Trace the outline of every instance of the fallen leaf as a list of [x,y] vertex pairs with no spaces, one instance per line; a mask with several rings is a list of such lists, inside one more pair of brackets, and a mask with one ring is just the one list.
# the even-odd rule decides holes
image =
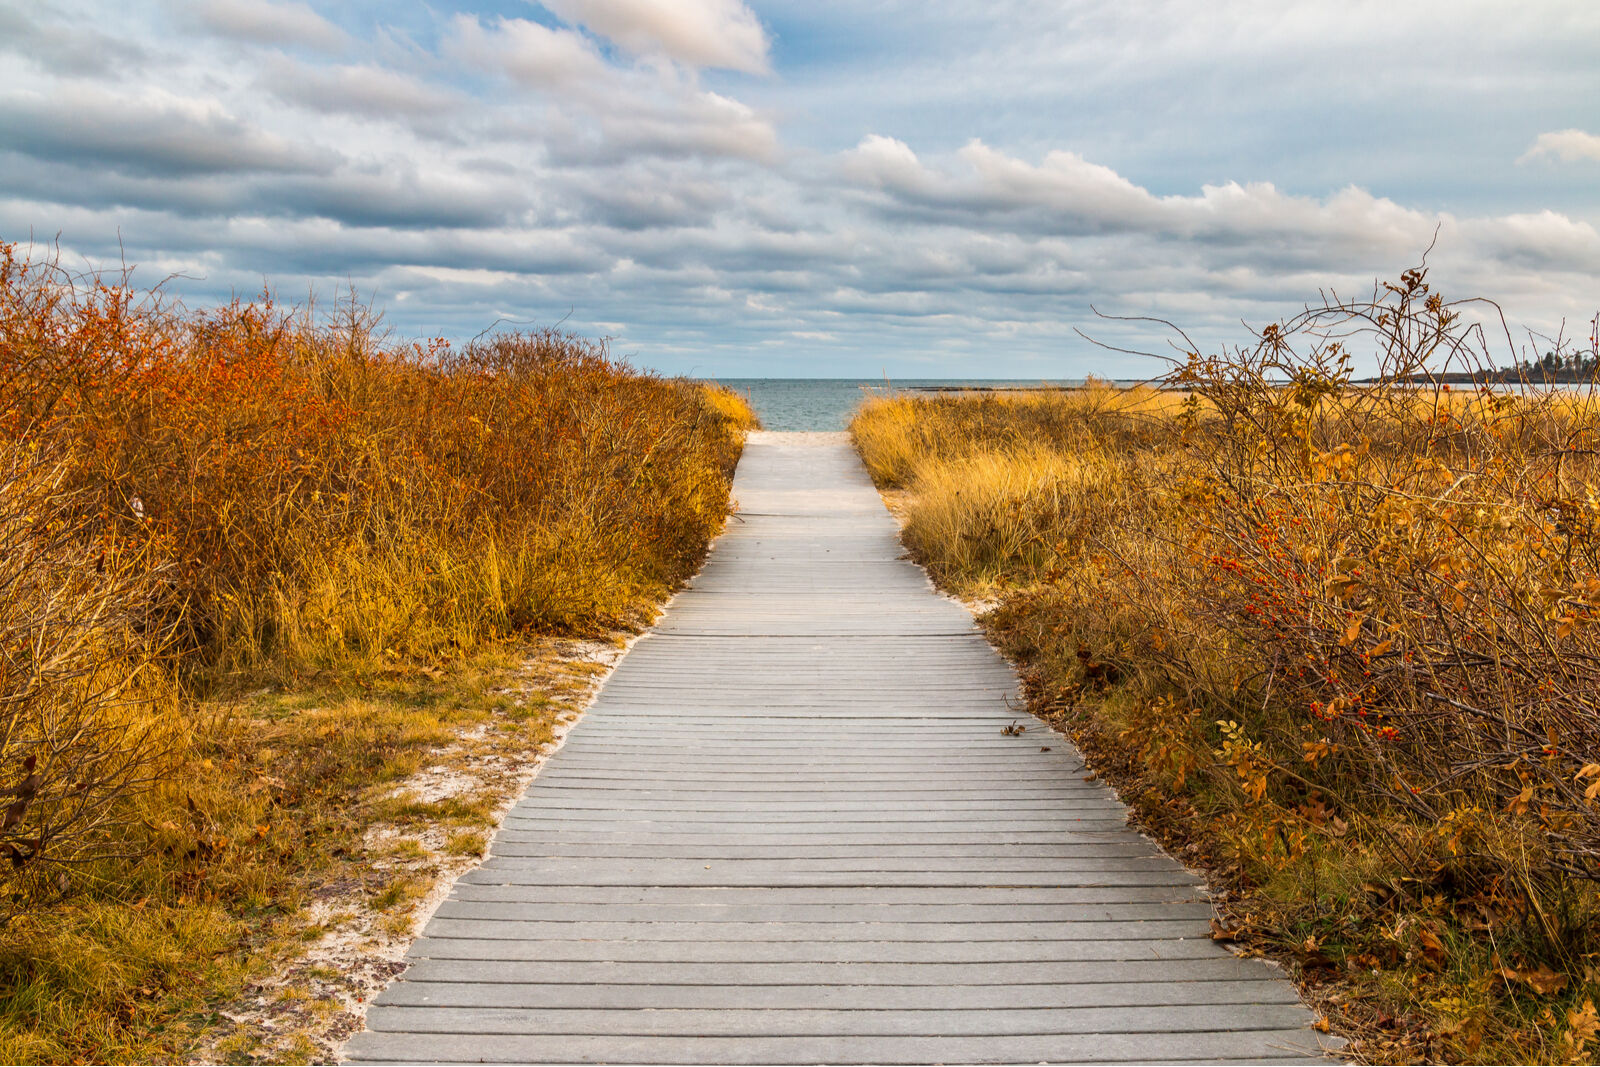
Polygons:
[[1418,935],[1424,954],[1429,961],[1437,965],[1442,965],[1448,957],[1448,953],[1444,944],[1434,931],[1426,927],[1421,927]]
[[1569,1031],[1561,1038],[1568,1061],[1575,1061],[1600,1031],[1600,1018],[1592,999],[1586,999],[1582,1007],[1568,1012]]
[[1500,975],[1509,982],[1522,982],[1539,994],[1548,995],[1561,991],[1567,984],[1568,980],[1566,976],[1553,971],[1547,965],[1541,964],[1536,967],[1518,968],[1506,967],[1501,969]]

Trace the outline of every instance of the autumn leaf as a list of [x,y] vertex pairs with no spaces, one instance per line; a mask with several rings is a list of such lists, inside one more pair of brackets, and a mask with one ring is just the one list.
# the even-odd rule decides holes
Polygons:
[[1338,746],[1325,738],[1312,741],[1302,742],[1304,762],[1314,764],[1321,759],[1331,755],[1338,751]]
[[1503,967],[1499,973],[1508,983],[1521,982],[1541,995],[1549,995],[1560,991],[1566,987],[1568,980],[1565,975],[1557,973],[1544,964],[1534,967],[1517,968]]
[[1528,784],[1515,796],[1508,801],[1505,809],[1515,814],[1523,814],[1527,812],[1534,795],[1534,788],[1533,784]]
[[1421,927],[1418,933],[1418,939],[1421,944],[1424,956],[1433,964],[1442,965],[1448,957],[1448,952],[1443,942],[1433,930],[1427,927]]
[[1600,1017],[1592,999],[1586,999],[1580,1008],[1568,1012],[1569,1031],[1561,1038],[1565,1056],[1569,1062],[1574,1062],[1600,1031]]

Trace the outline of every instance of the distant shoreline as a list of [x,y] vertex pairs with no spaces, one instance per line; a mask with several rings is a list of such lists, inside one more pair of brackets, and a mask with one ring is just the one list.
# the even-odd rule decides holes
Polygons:
[[[1076,383],[1055,383],[987,385],[937,384],[895,387],[898,391],[936,393],[989,392],[1057,392],[1076,391],[1086,388],[1090,382]],[[1157,389],[1175,388],[1158,382],[1123,380],[1092,379],[1095,383],[1122,389],[1145,387]]]
[[[1416,384],[1479,384],[1502,385],[1542,385],[1587,384],[1595,383],[1600,376],[1596,371],[1579,371],[1567,369],[1548,371],[1541,368],[1537,372],[1509,369],[1468,372],[1447,372],[1435,374],[1415,374],[1402,377],[1400,381]],[[1369,384],[1384,380],[1376,378],[1360,379],[1362,384]]]

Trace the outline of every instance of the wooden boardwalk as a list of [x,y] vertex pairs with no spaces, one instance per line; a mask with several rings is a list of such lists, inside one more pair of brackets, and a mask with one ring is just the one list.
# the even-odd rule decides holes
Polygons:
[[[887,1063],[1280,1060],[1315,1054],[1320,1038],[1289,983],[1269,965],[1235,958],[1208,939],[1209,908],[1198,881],[1125,824],[1125,810],[1106,786],[1089,782],[1071,745],[1019,710],[1014,675],[981,638],[963,608],[934,594],[920,569],[901,559],[895,526],[842,435],[755,434],[735,481],[741,509],[695,582],[627,655],[590,710],[503,823],[486,864],[461,879],[412,949],[410,970],[378,998],[345,1055],[353,1061],[728,1063]],[[1015,720],[1028,727],[1019,737],[1001,734]]]

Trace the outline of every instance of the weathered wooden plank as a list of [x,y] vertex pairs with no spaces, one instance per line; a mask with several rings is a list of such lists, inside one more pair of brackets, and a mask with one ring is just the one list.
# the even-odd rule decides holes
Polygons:
[[775,985],[721,984],[536,984],[429,982],[412,979],[397,985],[381,998],[384,1006],[455,1006],[523,1009],[809,1009],[890,1010],[917,1009],[1003,1010],[1170,1005],[1267,1004],[1300,1004],[1292,989],[1283,981],[1264,975],[1260,979],[1189,982],[1100,982],[1071,984],[871,986],[807,984]]
[[1162,1004],[1107,1007],[1008,1008],[920,1010],[743,1008],[697,1009],[660,1008],[624,1009],[547,1008],[538,1010],[477,1006],[373,1005],[366,1018],[369,1029],[424,1033],[555,1035],[637,1035],[685,1037],[856,1036],[1002,1036],[1022,1033],[1081,1034],[1165,1034],[1224,1031],[1277,1031],[1311,1024],[1311,1015],[1301,1003]]
[[460,918],[438,913],[427,926],[434,935],[494,939],[541,939],[555,937],[677,941],[722,940],[777,940],[892,941],[1103,940],[1183,937],[1196,931],[1194,920],[1039,921],[1010,923],[784,922],[749,923],[676,921],[556,922],[535,920]]
[[[406,976],[411,981],[528,984],[544,983],[702,985],[829,985],[850,987],[876,985],[941,987],[947,985],[1047,985],[1068,995],[1068,986],[1129,983],[1153,985],[1262,980],[1265,967],[1257,962],[1228,957],[1149,959],[1087,959],[1025,958],[1000,962],[864,962],[750,961],[736,957],[713,963],[685,963],[667,958],[650,962],[570,959],[560,954],[594,942],[545,943],[556,955],[548,960],[496,959],[497,954],[511,955],[527,941],[500,939],[464,939],[487,956],[474,955],[471,959],[437,958],[418,960]],[[941,947],[953,955],[975,955],[968,942],[929,942],[929,952]],[[785,942],[758,942],[761,952]],[[812,942],[818,952],[837,942]],[[919,943],[896,943],[903,953]],[[652,942],[626,942],[630,948]],[[672,942],[655,942],[658,951]],[[856,954],[864,954],[860,943],[855,943]],[[1125,946],[1124,952],[1138,951],[1136,946]],[[1104,946],[1109,942],[1084,942]]]
[[875,806],[853,812],[845,808],[836,813],[815,809],[789,811],[782,808],[774,810],[674,811],[648,808],[581,810],[557,807],[516,809],[506,817],[505,826],[531,832],[533,828],[572,829],[571,824],[608,829],[629,826],[668,826],[678,831],[771,829],[786,832],[829,832],[846,820],[854,831],[873,831],[882,826],[903,827],[919,832],[952,831],[971,833],[1073,829],[1088,821],[1121,824],[1125,821],[1124,809],[1110,802],[1094,799],[1071,801],[1041,808],[1009,811],[944,809],[932,807],[885,811]]
[[[706,868],[761,876],[809,872],[842,873],[858,872],[869,873],[909,872],[922,873],[969,872],[988,874],[1065,872],[1075,874],[1146,871],[1177,872],[1182,868],[1168,857],[1135,850],[1137,845],[1126,845],[1120,855],[1033,858],[1004,856],[968,857],[964,855],[920,857],[828,857],[820,859],[752,859],[734,858],[700,863],[700,857],[679,859],[613,862],[596,859],[552,859],[536,864],[518,864],[524,868],[599,874],[645,870],[667,877],[700,871]],[[496,837],[496,848],[515,840],[504,834]],[[496,854],[510,856],[516,853],[505,852]],[[537,855],[530,848],[525,854]]]
[[[789,872],[766,874],[728,870],[655,875],[646,867],[635,870],[604,870],[591,875],[581,871],[551,871],[532,864],[523,868],[538,883],[552,885],[597,885],[762,886],[936,886],[959,887],[1002,884],[1040,886],[1166,886],[1195,884],[1193,877],[1178,873],[1158,872],[1086,872],[1054,871],[1014,873],[893,871],[885,872]],[[502,871],[515,873],[519,866],[514,857],[497,863],[493,876],[497,881]]]
[[[964,843],[1033,845],[1060,842],[1067,832],[1054,830],[1003,833],[991,832],[986,835],[948,832],[894,834],[890,833],[842,831],[831,833],[734,832],[682,834],[666,829],[656,832],[550,831],[531,842],[555,854],[572,845],[657,845],[677,840],[686,855],[698,855],[701,848],[708,846],[740,846],[793,845],[799,850],[832,845],[886,845],[911,843],[941,845]],[[1080,836],[1084,840],[1102,840],[1122,827],[1108,821],[1087,823]]]
[[976,906],[1064,907],[1076,905],[1185,902],[1205,899],[1191,887],[1010,887],[978,886],[962,888],[809,887],[794,889],[767,887],[559,887],[519,884],[486,884],[461,880],[452,889],[452,898],[464,900],[506,900],[536,903],[592,905],[598,907],[637,904],[669,906],[694,905],[732,906],[789,904],[815,906],[843,905],[910,908]]
[[1065,907],[1058,902],[949,905],[935,904],[821,904],[787,903],[734,905],[641,903],[632,905],[617,903],[586,905],[458,896],[442,903],[435,914],[446,918],[498,920],[539,920],[549,922],[749,923],[911,923],[944,925],[1009,923],[1034,924],[1053,921],[1086,922],[1209,919],[1212,909],[1208,902],[1179,902],[1075,904]]
[[1169,1034],[1012,1035],[975,1037],[791,1037],[737,1038],[544,1035],[489,1035],[468,1031],[428,1035],[405,1032],[374,1033],[350,1046],[353,1061],[440,1062],[578,1063],[593,1062],[632,1063],[812,1064],[825,1063],[923,1064],[936,1063],[1064,1063],[1249,1061],[1285,1059],[1295,1053],[1315,1056],[1323,1046],[1310,1029],[1192,1032]]
[[642,788],[633,783],[593,780],[544,782],[537,798],[529,796],[521,806],[525,811],[554,806],[573,808],[609,808],[622,805],[669,806],[693,805],[692,810],[722,810],[718,807],[700,807],[733,802],[748,811],[757,804],[764,808],[781,806],[785,810],[852,810],[864,805],[937,803],[963,806],[984,805],[1008,808],[1014,804],[1054,803],[1085,797],[1100,797],[1101,792],[1090,787],[1053,786],[1028,789],[989,788],[981,784],[944,788],[887,788],[865,785],[835,787],[837,795],[829,799],[812,789],[762,788],[751,782],[744,788],[709,788],[697,785],[680,788]]
[[764,859],[789,860],[799,863],[825,859],[864,858],[963,858],[974,862],[1029,859],[1064,860],[1076,856],[1110,857],[1148,854],[1149,844],[1122,832],[1093,835],[1074,835],[1074,839],[1037,845],[1022,845],[985,841],[954,845],[899,842],[864,845],[832,843],[803,847],[782,843],[732,845],[724,844],[701,845],[692,849],[668,840],[629,844],[615,841],[584,844],[533,838],[526,843],[541,846],[528,853],[553,859],[623,859],[678,860],[688,864],[723,859]]
[[[1165,981],[1173,975],[1164,969],[1174,960],[1207,960],[1207,967],[1178,972],[1186,981],[1258,978],[1281,973],[1263,961],[1236,958],[1208,939],[1020,942],[886,942],[874,944],[824,941],[666,943],[662,942],[579,940],[515,941],[435,937],[430,934],[416,942],[411,955],[416,960],[457,960],[475,966],[473,981],[596,982],[653,982],[683,976],[691,984],[716,984],[734,978],[713,968],[695,972],[681,969],[694,964],[763,964],[766,968],[745,975],[762,983],[794,984],[829,976],[824,984],[1026,984],[1035,982],[1053,985],[1085,980],[1084,975],[1099,975],[1110,981]],[[1090,961],[1151,962],[1156,968],[1117,977],[1103,970],[1040,970],[1039,963],[1081,963]],[[523,972],[497,968],[495,961],[521,961],[545,970]],[[792,965],[827,964],[831,969],[801,971]],[[407,980],[425,977],[424,969],[407,972]],[[600,970],[571,966],[577,963],[595,963]],[[629,971],[626,964],[652,964]],[[1007,970],[1007,964],[1027,965]],[[672,964],[665,971],[655,964]]]

